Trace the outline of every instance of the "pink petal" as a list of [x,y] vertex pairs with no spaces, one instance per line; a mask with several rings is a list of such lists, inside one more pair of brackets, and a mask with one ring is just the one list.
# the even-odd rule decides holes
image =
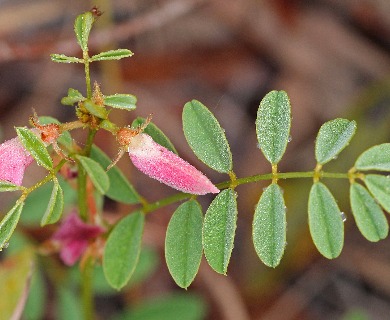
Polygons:
[[21,185],[26,167],[32,163],[33,159],[31,155],[26,151],[18,138],[14,138],[5,142],[0,145],[0,180],[8,181],[17,185]]
[[129,155],[134,165],[142,172],[151,177],[180,191],[193,194],[203,195],[209,193],[218,193],[219,191],[205,175],[187,162],[179,157],[174,153],[158,144],[148,135],[142,133],[132,138],[128,148]]
[[63,262],[67,265],[73,265],[80,257],[84,252],[88,246],[90,240],[94,239],[104,232],[103,228],[99,226],[87,224],[82,221],[77,214],[78,213],[73,212],[67,216],[63,222],[60,227],[55,233],[52,238],[60,243],[61,247],[60,256]]

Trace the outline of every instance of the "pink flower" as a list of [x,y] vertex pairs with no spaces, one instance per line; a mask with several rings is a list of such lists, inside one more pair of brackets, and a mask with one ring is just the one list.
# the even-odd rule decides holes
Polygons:
[[84,223],[74,211],[73,213],[69,214],[62,223],[61,227],[57,230],[53,236],[53,240],[58,241],[61,246],[60,257],[65,264],[69,266],[73,265],[78,260],[88,247],[89,242],[97,237],[105,231],[102,227],[96,225],[92,225]]
[[219,193],[219,189],[215,187],[212,183],[204,174],[172,152],[158,144],[147,134],[141,133],[132,137],[128,145],[128,151],[133,164],[142,172],[151,177],[180,191],[193,194],[203,195],[209,193]]
[[22,185],[23,178],[26,167],[32,163],[33,159],[29,152],[24,148],[19,139],[17,137],[10,140],[6,141],[0,145],[0,180],[8,181],[16,185]]

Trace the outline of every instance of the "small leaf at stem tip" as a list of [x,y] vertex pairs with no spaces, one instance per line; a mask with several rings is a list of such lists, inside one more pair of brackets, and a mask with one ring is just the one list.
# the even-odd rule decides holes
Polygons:
[[309,196],[309,202],[308,206],[309,214],[309,228],[314,243],[320,253],[328,259],[333,259],[339,256],[342,250],[344,241],[344,226],[341,213],[333,196],[327,187],[320,182],[318,182],[313,184]]
[[359,230],[366,239],[372,242],[376,242],[387,237],[389,229],[387,220],[381,208],[370,194],[364,187],[357,183],[352,183],[350,187],[350,197],[352,212]]
[[[140,196],[122,172],[117,166],[113,166],[107,173],[110,181],[110,186],[105,195],[109,198],[123,203],[132,204],[140,203]],[[110,158],[100,149],[97,146],[93,145],[91,152],[91,158],[99,163],[103,168],[107,168],[112,162]]]
[[178,207],[172,216],[166,232],[165,247],[165,258],[170,274],[178,286],[186,289],[193,281],[199,269],[202,255],[202,211],[199,203],[195,200],[189,200]]
[[10,210],[5,216],[1,222],[0,223],[0,250],[3,249],[6,244],[10,238],[15,229],[20,217],[24,204],[24,202],[17,202]]
[[221,191],[212,202],[206,212],[203,227],[203,246],[205,256],[210,266],[217,272],[222,274],[226,274],[234,244],[237,216],[237,203],[236,199],[237,195],[235,191],[231,189],[226,189]]
[[108,117],[108,111],[102,106],[96,104],[91,101],[92,100],[86,99],[82,104],[91,114],[101,119],[107,119]]
[[113,60],[119,60],[125,58],[130,57],[134,55],[130,50],[126,49],[117,49],[115,50],[111,50],[103,52],[100,53],[95,55],[90,58],[90,61],[94,61]]
[[209,109],[200,102],[196,100],[193,100],[185,104],[183,111],[182,117],[184,134],[187,142],[197,157],[204,163],[211,168],[222,173],[229,173],[232,169],[233,165],[232,160],[232,156],[229,145],[224,132],[215,116],[211,113]]
[[92,182],[96,188],[101,194],[105,194],[109,188],[110,183],[109,178],[106,172],[101,166],[98,162],[95,161],[90,158],[79,155],[76,155],[77,160],[80,161],[80,162],[82,166],[86,171]]
[[51,54],[50,56],[52,61],[54,62],[61,63],[83,63],[84,61],[85,60],[75,57],[70,57],[63,54]]
[[104,251],[103,260],[103,268],[105,276],[109,284],[114,288],[118,290],[125,286],[130,279],[137,265],[141,249],[141,242],[145,218],[143,213],[139,211],[130,214],[118,222],[108,237]]
[[[143,132],[147,134],[152,137],[155,142],[173,152],[177,155],[178,153],[173,144],[170,140],[154,123],[150,122]],[[138,117],[133,121],[132,126],[132,128],[136,128],[144,123],[145,123],[145,118],[139,117]]]
[[115,95],[104,96],[104,105],[119,109],[121,109],[129,111],[134,110],[136,107],[137,98],[133,95],[129,94],[113,94]]
[[77,41],[83,51],[87,51],[88,49],[88,40],[89,36],[94,20],[93,14],[90,12],[86,12],[76,17],[74,25],[74,30],[76,35]]
[[60,218],[62,214],[64,206],[64,196],[63,191],[57,179],[53,179],[54,184],[50,199],[45,213],[41,221],[41,226],[44,226],[48,224],[52,224],[58,221]]
[[345,119],[338,118],[327,122],[321,126],[316,139],[315,150],[315,156],[318,163],[322,165],[336,158],[341,151],[347,146],[355,133],[356,129],[356,122]]
[[259,147],[266,158],[272,165],[277,164],[281,159],[286,149],[288,143],[291,139],[290,135],[291,117],[291,108],[289,99],[287,93],[284,91],[274,91],[276,90],[270,92],[263,98],[257,111],[256,128],[258,143]]
[[47,150],[45,145],[40,138],[37,137],[31,130],[27,128],[20,127],[16,129],[17,133],[21,142],[26,149],[36,161],[40,165],[50,171],[53,167],[53,163],[51,158]]
[[390,176],[386,176],[375,174],[370,174],[364,176],[364,181],[369,190],[374,197],[384,209],[388,212],[390,212]]
[[67,96],[62,98],[60,102],[64,105],[68,105],[73,106],[74,104],[79,102],[85,100],[85,99],[81,93],[79,91],[75,89],[69,88]]
[[356,161],[355,165],[356,169],[361,170],[369,170],[386,171],[390,171],[390,143],[386,143],[377,145],[370,148],[361,154]]
[[286,230],[287,226],[286,219],[286,209],[281,188],[277,184],[273,183],[267,187],[261,196],[255,210],[255,214],[253,220],[253,229],[252,233],[254,246],[257,254],[262,262],[266,265],[274,268],[279,265],[286,246]]

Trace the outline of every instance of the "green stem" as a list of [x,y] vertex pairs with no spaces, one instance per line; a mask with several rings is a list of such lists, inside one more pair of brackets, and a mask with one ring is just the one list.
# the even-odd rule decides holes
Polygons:
[[92,288],[93,266],[93,262],[91,258],[88,258],[86,262],[85,263],[84,268],[82,272],[82,297],[84,317],[85,320],[93,320],[94,318],[94,311],[93,292]]
[[86,50],[87,51],[83,51],[83,57],[85,68],[85,75],[87,94],[87,98],[90,99],[92,98],[92,92],[90,76],[89,59],[88,51]]
[[[235,186],[244,184],[257,182],[265,180],[280,179],[313,178],[316,174],[313,170],[308,172],[299,172],[273,173],[263,174],[240,178],[235,179]],[[171,196],[164,198],[153,203],[143,203],[143,210],[145,213],[149,213],[166,206],[174,203],[194,197],[194,195],[183,193],[178,193]],[[323,178],[349,179],[350,177],[348,173],[341,173],[321,172],[320,176]],[[231,180],[222,182],[215,186],[221,190],[231,186]],[[356,175],[357,179],[360,176]]]

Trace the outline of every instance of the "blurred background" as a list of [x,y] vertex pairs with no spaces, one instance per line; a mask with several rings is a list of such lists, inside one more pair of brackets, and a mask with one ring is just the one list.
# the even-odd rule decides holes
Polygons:
[[[279,167],[280,171],[308,171],[314,168],[314,142],[317,131],[323,122],[339,117],[355,119],[359,127],[351,145],[333,162],[325,166],[327,171],[346,172],[359,154],[369,146],[390,141],[390,4],[389,0],[300,0],[99,0],[95,1],[25,0],[0,0],[0,114],[2,141],[15,136],[14,126],[26,126],[33,107],[41,115],[50,115],[62,121],[72,121],[75,109],[59,104],[69,87],[85,92],[83,67],[79,65],[57,64],[50,61],[49,53],[81,55],[73,33],[73,23],[76,16],[96,5],[103,13],[95,25],[90,40],[90,53],[117,48],[128,48],[135,53],[134,57],[116,62],[94,63],[91,77],[99,83],[104,94],[129,93],[138,96],[137,110],[131,113],[113,111],[109,117],[119,125],[129,125],[135,117],[153,113],[153,121],[171,139],[180,155],[205,173],[216,183],[228,178],[212,171],[197,160],[186,143],[181,127],[181,113],[184,104],[195,98],[210,108],[225,129],[233,154],[234,168],[238,177],[270,172],[270,167],[257,147],[254,121],[259,103],[267,92],[274,89],[287,91],[292,105],[292,140]],[[307,223],[307,201],[311,180],[281,181],[288,209],[288,244],[280,266],[275,269],[266,268],[256,255],[251,238],[251,224],[255,206],[265,185],[258,183],[238,187],[239,216],[234,249],[227,277],[216,274],[203,260],[198,275],[188,291],[180,290],[170,277],[164,259],[165,229],[176,206],[166,207],[148,216],[144,237],[144,249],[136,280],[119,293],[109,289],[101,277],[96,280],[98,319],[162,319],[161,305],[172,319],[282,320],[293,319],[387,319],[390,313],[390,242],[370,243],[360,234],[353,220],[348,202],[348,181],[323,181],[331,188],[347,217],[345,247],[339,258],[329,262],[317,252],[311,240]],[[41,272],[34,279],[34,303],[30,300],[24,319],[78,319],[65,312],[77,310],[77,268],[68,275],[59,260],[40,259]],[[156,200],[175,192],[135,171],[128,160],[123,158],[118,164],[148,200]],[[20,237],[15,236],[15,243],[28,240],[38,243],[48,237],[50,230],[37,228],[39,219],[24,212]],[[114,221],[131,211],[131,207],[107,201],[103,213],[108,220]],[[98,133],[97,144],[113,158],[117,152],[115,141],[109,134]],[[32,185],[43,172],[33,166],[24,180],[25,185]],[[53,281],[59,269],[62,276],[61,291],[56,290]],[[8,198],[2,196],[0,204],[3,213],[9,205]],[[211,198],[203,197],[204,210]],[[82,133],[75,138],[84,141]]]

